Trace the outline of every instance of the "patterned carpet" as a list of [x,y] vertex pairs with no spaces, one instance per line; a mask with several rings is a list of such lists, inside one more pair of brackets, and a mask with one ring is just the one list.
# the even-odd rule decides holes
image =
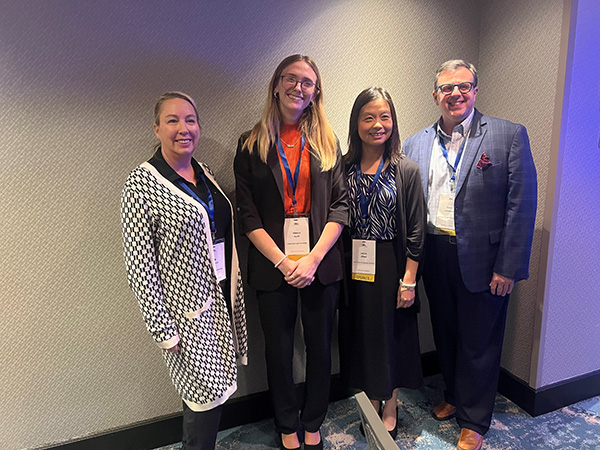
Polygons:
[[[534,418],[501,395],[497,395],[493,422],[484,440],[484,450],[519,450],[542,449],[578,450],[600,450],[600,397],[595,397],[538,417]],[[400,449],[413,450],[455,450],[460,429],[454,420],[446,422],[437,422],[430,415],[430,410],[442,397],[443,382],[440,375],[426,378],[424,387],[417,391],[403,390],[399,395],[399,431],[396,443]],[[325,448],[332,450],[346,449],[367,450],[366,440],[359,433],[359,414],[354,399],[350,398],[330,404],[328,415],[321,430],[325,440]],[[272,419],[259,422],[219,432],[217,450],[263,450],[277,448]],[[179,450],[181,446],[177,444],[156,450]]]

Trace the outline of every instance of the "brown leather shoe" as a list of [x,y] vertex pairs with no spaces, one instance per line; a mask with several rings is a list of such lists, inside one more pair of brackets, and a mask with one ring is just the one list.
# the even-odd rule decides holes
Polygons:
[[483,436],[476,432],[472,430],[466,428],[462,428],[458,443],[457,450],[479,450],[482,448]]
[[432,412],[433,418],[439,421],[444,421],[449,420],[455,417],[456,412],[456,408],[452,405],[444,401],[443,401],[435,407]]

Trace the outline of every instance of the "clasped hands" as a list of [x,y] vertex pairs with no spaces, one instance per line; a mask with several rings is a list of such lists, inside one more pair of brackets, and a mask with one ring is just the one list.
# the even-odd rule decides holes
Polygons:
[[309,254],[296,261],[286,257],[282,263],[277,267],[282,273],[286,282],[293,287],[301,289],[309,285],[314,281],[315,277],[314,275],[320,262],[311,254]]

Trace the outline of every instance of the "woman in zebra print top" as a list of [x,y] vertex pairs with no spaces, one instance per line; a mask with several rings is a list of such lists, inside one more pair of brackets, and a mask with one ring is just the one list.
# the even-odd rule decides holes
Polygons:
[[[350,386],[365,391],[393,438],[397,433],[397,392],[399,387],[418,388],[422,382],[417,324],[418,303],[415,299],[415,285],[424,242],[426,210],[418,166],[401,153],[395,108],[388,92],[381,88],[369,88],[359,94],[352,108],[349,131],[349,149],[345,159],[350,205],[350,224],[348,228],[353,251],[348,293],[348,304],[341,310],[342,356],[342,371]],[[365,261],[371,261],[371,270],[363,271]]]

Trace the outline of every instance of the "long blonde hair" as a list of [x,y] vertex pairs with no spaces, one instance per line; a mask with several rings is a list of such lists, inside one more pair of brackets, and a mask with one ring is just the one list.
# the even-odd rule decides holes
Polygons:
[[317,67],[310,57],[298,54],[287,57],[278,65],[270,81],[267,99],[260,121],[255,124],[243,145],[250,153],[254,152],[255,146],[262,161],[266,162],[269,149],[275,143],[280,131],[280,127],[282,120],[278,97],[274,96],[274,91],[284,69],[297,61],[304,61],[313,69],[317,77],[314,95],[311,104],[303,112],[299,120],[299,132],[305,136],[309,144],[310,151],[319,159],[322,171],[330,170],[335,165],[336,159],[337,140],[325,116],[323,105],[323,91],[321,77]]

